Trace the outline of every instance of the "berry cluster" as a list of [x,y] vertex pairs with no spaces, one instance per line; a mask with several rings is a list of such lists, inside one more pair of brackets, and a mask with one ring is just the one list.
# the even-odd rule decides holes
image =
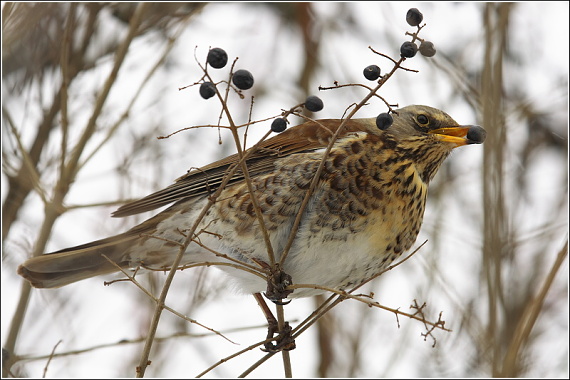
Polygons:
[[[311,95],[306,98],[305,102],[295,107],[290,111],[284,112],[284,116],[274,119],[271,125],[271,130],[278,133],[284,131],[287,127],[287,123],[286,116],[294,112],[297,107],[303,107],[309,111],[313,112],[317,112],[323,109],[324,105],[322,100],[318,96]],[[254,81],[253,75],[248,70],[240,69],[231,74],[231,82],[238,90],[247,90],[253,87]],[[215,69],[220,69],[226,66],[228,59],[226,51],[220,48],[213,48],[209,50],[206,61],[209,66]],[[217,91],[216,84],[210,81],[206,81],[200,84],[199,92],[202,98],[207,99],[214,97]]]
[[[416,8],[410,8],[406,15],[406,20],[409,25],[418,29],[413,33],[405,33],[413,38],[411,41],[405,41],[400,48],[400,61],[391,60],[396,64],[395,69],[400,68],[400,63],[406,59],[414,57],[418,51],[425,57],[433,57],[436,52],[433,43],[418,37],[419,32],[425,25],[421,25],[423,18],[423,14]],[[311,95],[306,98],[305,102],[292,108],[288,111],[283,111],[282,116],[274,119],[271,125],[271,130],[278,133],[286,130],[288,122],[286,117],[297,112],[298,107],[303,107],[307,110],[313,112],[317,112],[323,109],[324,105],[322,100],[318,96]],[[231,74],[231,84],[240,90],[247,90],[253,87],[254,81],[253,75],[248,71],[243,69],[239,69]],[[220,69],[226,66],[228,59],[227,53],[222,48],[213,48],[209,50],[207,57],[207,65],[215,69]],[[370,81],[378,81],[379,87],[391,76],[394,70],[383,76],[382,77],[380,67],[376,65],[369,65],[363,70],[363,74],[366,79]],[[390,105],[387,103],[389,111],[378,115],[376,119],[376,124],[379,129],[384,130],[388,129],[393,123],[393,117],[389,114],[393,111]],[[209,81],[205,81],[200,85],[199,92],[203,99],[208,99],[215,96],[217,92],[216,84]],[[419,48],[417,43],[419,40]]]
[[[418,37],[419,31],[426,25],[420,26],[423,20],[423,14],[416,8],[410,8],[406,15],[406,21],[410,26],[414,26],[418,28],[415,33],[405,33],[408,35],[412,36],[412,41],[407,41],[402,44],[400,48],[400,55],[403,60],[414,57],[418,51],[425,57],[432,57],[435,55],[436,51],[432,42],[422,39]],[[380,79],[379,84],[386,80],[390,75],[386,75],[383,79],[381,76],[381,71],[379,66],[375,65],[368,65],[363,71],[363,75],[367,80],[374,81]],[[376,124],[379,129],[384,130],[388,128],[392,125],[393,119],[389,113],[380,113],[376,120]],[[421,42],[419,48],[416,41],[416,40]],[[393,61],[397,66],[400,64],[393,60]]]
[[[220,69],[226,66],[228,59],[226,51],[220,48],[213,48],[209,50],[206,61],[209,66],[215,69]],[[254,82],[253,75],[247,70],[240,69],[234,72],[232,76],[232,82],[239,90],[246,90],[252,87]],[[216,85],[210,81],[206,81],[200,85],[199,92],[202,98],[208,99],[216,95]]]
[[[409,25],[418,27],[418,31],[416,33],[412,34],[413,38],[411,42],[409,41],[403,43],[400,49],[401,56],[405,58],[411,58],[415,56],[418,50],[420,51],[420,53],[426,57],[432,57],[435,55],[436,51],[432,42],[421,39],[417,37],[417,33],[421,30],[422,26],[419,26],[423,20],[423,14],[416,8],[412,8],[408,10],[406,16],[406,20]],[[419,48],[415,42],[416,39],[420,41],[420,45]]]
[[291,113],[298,107],[303,107],[309,111],[314,112],[318,112],[324,108],[324,104],[322,100],[317,96],[311,95],[306,98],[305,102],[293,108],[291,111],[287,111],[284,113],[284,117],[281,117],[274,119],[271,125],[271,130],[278,133],[284,131],[287,127],[287,123],[286,116]]

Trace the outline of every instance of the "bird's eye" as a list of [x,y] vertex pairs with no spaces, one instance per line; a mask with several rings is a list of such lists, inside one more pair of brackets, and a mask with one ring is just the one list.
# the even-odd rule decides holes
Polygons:
[[428,118],[426,115],[421,114],[417,116],[417,120],[421,125],[425,126],[429,123],[429,119]]

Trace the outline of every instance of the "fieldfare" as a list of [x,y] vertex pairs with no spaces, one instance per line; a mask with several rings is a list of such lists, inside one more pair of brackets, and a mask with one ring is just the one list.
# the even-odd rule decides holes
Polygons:
[[[325,159],[314,188],[302,213],[294,239],[281,269],[291,277],[294,284],[313,284],[323,288],[344,289],[358,284],[383,270],[413,245],[421,227],[426,202],[428,185],[445,159],[455,147],[483,143],[485,130],[479,126],[460,125],[444,112],[430,107],[414,105],[395,110],[392,125],[383,130],[378,127],[375,118],[349,119]],[[280,260],[298,213],[333,135],[341,124],[341,120],[328,119],[306,122],[259,143],[255,151],[247,152],[247,174],[239,167],[204,216],[184,254],[181,265],[204,262],[214,263],[231,274],[245,293],[256,293],[266,290],[267,284],[268,250],[259,218],[260,213],[276,262]],[[185,174],[169,187],[119,208],[112,216],[123,217],[171,205],[162,212],[125,232],[115,236],[29,259],[18,268],[18,273],[37,288],[57,288],[83,279],[131,268],[169,269],[196,219],[230,171],[240,161],[237,154]],[[290,297],[302,297],[322,293],[319,288],[297,288]],[[249,270],[237,269],[237,262],[243,262]],[[246,174],[250,177],[250,188],[245,180]]]

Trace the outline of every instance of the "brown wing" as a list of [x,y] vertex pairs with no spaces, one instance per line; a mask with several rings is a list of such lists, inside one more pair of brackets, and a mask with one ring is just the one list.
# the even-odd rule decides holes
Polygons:
[[[255,150],[247,161],[249,175],[253,177],[273,170],[275,160],[279,157],[310,151],[326,147],[342,121],[338,119],[326,119],[315,122],[307,122],[289,129],[273,137],[262,142],[255,147],[250,148]],[[122,217],[136,214],[152,210],[186,198],[213,192],[219,187],[224,177],[231,167],[239,162],[238,154],[234,154],[196,170],[192,170],[185,175],[177,179],[175,183],[161,190],[151,194],[139,200],[125,204],[113,213],[113,217]],[[368,131],[373,119],[353,119],[348,121],[340,137],[346,136],[349,132]],[[241,183],[244,179],[243,172],[238,168],[228,184]]]

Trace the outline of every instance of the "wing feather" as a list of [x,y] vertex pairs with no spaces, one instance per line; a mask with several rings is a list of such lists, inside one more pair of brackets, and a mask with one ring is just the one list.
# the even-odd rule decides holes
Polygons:
[[[336,119],[327,119],[314,122],[310,121],[289,129],[271,138],[260,143],[247,161],[248,172],[251,177],[263,174],[273,170],[275,160],[281,157],[325,148],[340,125],[342,120]],[[171,185],[141,199],[125,204],[113,213],[113,217],[123,217],[149,211],[188,198],[198,196],[216,191],[231,168],[239,162],[239,156],[235,154],[198,169],[193,170],[179,178]],[[353,119],[348,121],[340,138],[352,132],[371,132],[371,124],[374,119]],[[243,171],[239,167],[227,185],[244,182]]]

